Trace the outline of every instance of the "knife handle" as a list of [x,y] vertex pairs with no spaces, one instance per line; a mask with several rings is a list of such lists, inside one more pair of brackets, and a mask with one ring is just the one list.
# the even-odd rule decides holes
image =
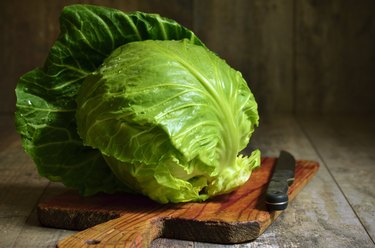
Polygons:
[[280,171],[275,171],[271,179],[266,192],[266,197],[265,201],[268,209],[271,211],[283,210],[287,208],[288,204],[288,191],[289,185],[291,185],[294,179],[293,177],[293,173],[290,171],[286,170],[282,170]]

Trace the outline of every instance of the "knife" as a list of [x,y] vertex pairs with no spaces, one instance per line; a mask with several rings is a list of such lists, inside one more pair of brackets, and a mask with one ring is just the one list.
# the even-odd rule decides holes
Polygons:
[[272,177],[268,185],[266,193],[265,202],[267,207],[269,211],[273,211],[282,210],[286,209],[288,205],[288,189],[290,185],[294,182],[295,171],[295,167],[296,163],[295,158],[289,153],[285,151],[281,151],[276,163]]

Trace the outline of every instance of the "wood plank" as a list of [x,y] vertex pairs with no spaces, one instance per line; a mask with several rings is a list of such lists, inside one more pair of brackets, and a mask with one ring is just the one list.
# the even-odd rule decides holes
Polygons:
[[3,102],[0,106],[0,113],[10,113],[15,111],[15,95],[14,91],[16,83],[19,77],[26,72],[31,69],[42,64],[49,49],[49,41],[45,39],[45,29],[46,25],[45,14],[46,8],[39,8],[42,4],[42,0],[30,1],[23,0],[19,1],[12,1],[6,0],[0,2],[0,31],[1,35],[0,44],[0,72],[1,76],[0,87],[0,98]]
[[74,231],[59,229],[51,228],[47,228],[40,225],[37,219],[35,210],[31,215],[26,219],[28,220],[21,222],[19,226],[21,229],[13,243],[13,247],[56,247],[56,242],[61,239],[73,234]]
[[[322,167],[316,178],[304,189],[281,217],[260,237],[252,242],[241,245],[241,247],[278,246],[286,247],[295,246],[328,247],[330,247],[351,246],[372,247],[373,245],[339,190],[332,180],[326,168]],[[275,117],[269,118],[262,118],[262,125],[256,132],[252,143],[254,147],[260,147],[265,155],[276,156],[280,149],[286,149],[292,152],[298,158],[319,159],[313,148],[293,118],[287,117]],[[158,247],[157,244],[162,244],[166,247],[187,247],[192,245],[192,243],[172,240],[161,239],[154,242],[154,247]],[[193,243],[197,247],[230,247],[221,245],[204,243]]]
[[[74,231],[52,228],[48,228],[41,226],[37,217],[36,209],[34,208],[31,214],[27,217],[26,221],[19,225],[21,229],[16,238],[13,244],[13,247],[55,247],[58,240],[62,239],[74,233]],[[66,187],[58,183],[49,183],[40,200],[58,195],[59,194],[66,190]]]
[[[115,1],[85,0],[79,2],[98,4],[115,7],[128,11],[139,10],[158,13],[176,20],[195,31],[210,47],[236,68],[241,71],[250,84],[258,100],[262,112],[290,111],[296,108],[298,112],[309,111],[327,112],[332,111],[374,111],[375,106],[374,87],[375,71],[371,68],[375,61],[375,31],[374,18],[375,1],[365,0],[358,3],[337,0],[328,2],[296,1],[295,16],[296,31],[293,31],[293,0],[252,1],[238,0],[230,2],[213,0],[191,2],[187,0],[149,1]],[[0,31],[3,35],[0,40],[0,72],[2,76],[0,87],[0,97],[3,101],[0,112],[13,112],[15,108],[15,99],[14,90],[18,77],[29,70],[42,64],[52,43],[58,35],[58,17],[64,5],[76,3],[72,0],[54,2],[41,0],[31,2],[25,0],[15,1],[6,0],[0,2]],[[293,86],[294,77],[294,73],[298,82]],[[296,57],[293,63],[294,50]]]
[[374,245],[338,187],[333,180],[329,172],[309,141],[295,119],[287,116],[274,116],[262,116],[260,127],[255,132],[251,142],[254,147],[259,147],[265,156],[275,156],[279,150],[284,149],[289,151],[296,156],[297,160],[301,158],[315,160],[321,163],[321,167],[316,177],[304,189],[286,210],[284,214],[258,239],[248,246],[251,247],[261,246],[265,244],[278,247],[373,247]]
[[[130,244],[137,241],[140,246],[148,246],[155,237],[167,237],[218,243],[237,243],[255,239],[283,212],[281,211],[268,212],[264,200],[264,194],[275,163],[275,158],[263,158],[261,167],[255,171],[247,183],[232,193],[219,196],[202,203],[158,204],[143,196],[126,194],[100,195],[84,198],[76,192],[69,191],[51,199],[38,203],[38,216],[43,225],[62,228],[85,230],[58,243],[60,247],[78,246],[86,240],[95,240],[102,245],[121,243]],[[316,173],[319,167],[317,163],[312,161],[298,160],[296,164],[294,183],[289,188],[289,199],[291,202],[300,191]],[[111,235],[105,235],[109,230]]]
[[374,66],[375,62],[375,14],[375,1],[370,0],[354,1],[343,1],[339,0],[325,1],[317,1],[304,0],[296,2],[296,62],[295,66],[296,80],[296,109],[298,113],[311,112],[311,111],[327,113],[332,112],[375,112],[375,86],[374,82],[375,76]]
[[0,247],[13,247],[14,241],[17,237],[21,230],[25,220],[25,217],[17,216],[1,216],[0,219],[0,234],[2,238],[0,240]]
[[[326,247],[332,243],[332,247],[345,246],[373,247],[373,244],[338,188],[334,183],[325,167],[322,167],[316,178],[304,189],[286,211],[261,237],[250,243],[240,246],[245,247],[253,247],[265,245],[274,246],[303,246]],[[1,236],[7,238],[1,240],[1,246],[10,247],[17,240],[14,233],[22,237],[22,232],[27,232],[22,225],[28,216],[27,212],[31,211],[30,202],[35,202],[35,194],[39,194],[41,186],[35,186],[35,176],[40,179],[29,159],[23,152],[17,143],[11,143],[10,147],[2,151],[0,162],[1,173],[2,179],[7,179],[1,185],[1,201],[0,208],[12,209],[14,216],[4,216],[0,218]],[[322,162],[309,141],[304,135],[300,127],[293,118],[283,116],[279,117],[272,116],[261,118],[261,127],[256,131],[252,141],[253,147],[260,147],[264,155],[276,156],[280,149],[285,149],[290,151],[298,158],[317,160]],[[371,126],[364,128],[360,124],[358,128],[363,130],[354,144],[364,147],[370,141],[364,141],[363,136],[371,134]],[[188,242],[165,240],[155,240],[154,243],[178,247],[186,247],[193,244]],[[194,243],[198,247],[224,247],[203,243]],[[12,185],[23,185],[9,191],[9,187],[3,187],[7,184]],[[44,242],[49,243],[49,235],[42,235]],[[349,122],[346,131],[350,132],[350,127],[355,125]],[[18,172],[22,171],[21,175],[10,177]],[[16,165],[24,164],[25,167],[17,167]],[[13,194],[15,201],[9,200]],[[342,148],[338,143],[338,152]],[[373,153],[369,152],[367,156],[371,157]],[[14,165],[12,167],[4,166],[6,164]],[[18,152],[11,151],[17,147]],[[29,191],[25,188],[35,188]],[[10,229],[15,231],[10,234]],[[10,129],[9,133],[14,132]],[[357,139],[353,137],[348,139]],[[352,122],[356,121],[355,117]],[[365,121],[367,119],[359,119]]]
[[[71,231],[65,231],[41,227],[36,217],[35,207],[46,187],[49,184],[47,180],[40,177],[37,172],[35,165],[21,147],[19,135],[15,131],[14,126],[13,115],[8,115],[0,114],[0,210],[0,247],[54,247],[57,240],[62,238]],[[56,191],[54,187],[50,187],[48,195]]]
[[375,173],[374,169],[375,159],[375,116],[350,116],[313,117],[300,117],[301,124],[337,183],[371,237],[374,242],[375,239],[375,189],[374,185],[375,179]]
[[[190,241],[180,240],[170,239],[161,238],[154,240],[152,243],[151,248],[159,248],[163,247],[168,248],[168,247],[179,248],[196,248],[198,243]],[[219,248],[217,245],[213,244],[209,244],[211,248]],[[234,246],[229,246],[232,247]]]
[[293,29],[293,0],[271,0],[267,1],[259,0],[248,1],[244,0],[229,1],[211,0],[200,1],[196,0],[194,4],[194,30],[207,46],[228,62],[231,66],[242,72],[257,100],[261,112],[291,112],[293,108]]
[[9,147],[0,151],[0,238],[0,247],[12,247],[23,227],[26,220],[35,206],[48,182],[46,180],[39,177],[35,167],[31,160],[24,152],[20,145],[19,139],[9,144],[8,142]]
[[18,134],[15,132],[15,128],[14,115],[12,114],[0,114],[0,151],[1,151],[12,146],[15,147],[19,147],[20,141],[19,143],[20,138]]

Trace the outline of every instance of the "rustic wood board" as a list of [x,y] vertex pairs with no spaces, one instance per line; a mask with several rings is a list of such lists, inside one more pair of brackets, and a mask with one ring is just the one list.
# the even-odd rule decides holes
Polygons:
[[[375,133],[374,129],[375,125],[375,115],[369,116],[361,121],[354,117],[348,118],[344,121],[342,117],[334,116],[320,118],[309,116],[300,117],[299,120],[305,128],[306,134],[316,146],[316,148],[321,155],[323,162],[329,165],[328,169],[340,187],[355,213],[358,218],[373,242],[375,241],[375,189],[374,185],[375,177],[374,167],[375,163]],[[361,247],[365,246],[362,243]]]
[[[282,211],[268,212],[265,205],[263,196],[275,162],[276,158],[263,158],[261,167],[255,171],[248,182],[237,190],[229,194],[216,197],[208,201],[201,203],[170,204],[164,205],[156,203],[143,196],[126,194],[106,195],[99,195],[85,198],[72,191],[67,192],[54,198],[38,203],[38,216],[41,223],[46,226],[77,230],[86,229],[57,243],[59,247],[79,247],[91,244],[104,245],[149,246],[154,239],[162,237],[220,243],[238,243],[255,239],[279,216]],[[318,170],[319,164],[313,161],[297,160],[295,181],[289,190],[289,198],[291,201]]]

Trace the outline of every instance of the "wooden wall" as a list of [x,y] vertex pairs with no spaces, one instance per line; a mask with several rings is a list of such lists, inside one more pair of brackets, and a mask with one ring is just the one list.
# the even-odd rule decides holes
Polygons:
[[191,29],[213,50],[226,60],[234,67],[242,72],[254,93],[263,113],[285,112],[298,114],[315,112],[322,113],[342,112],[361,113],[375,113],[375,1],[371,0],[231,0],[108,0],[67,1],[33,0],[1,0],[0,8],[0,113],[9,113],[15,111],[15,102],[14,89],[18,78],[27,71],[42,64],[58,32],[58,17],[63,6],[74,3],[88,3],[109,6],[128,11],[138,10],[157,13],[176,20]]

